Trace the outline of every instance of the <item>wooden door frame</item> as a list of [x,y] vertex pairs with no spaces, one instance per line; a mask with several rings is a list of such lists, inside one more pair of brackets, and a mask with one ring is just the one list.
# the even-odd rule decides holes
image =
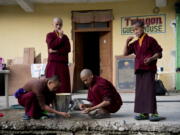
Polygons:
[[[72,23],[72,32],[73,48],[73,62],[75,66],[74,70],[75,68],[76,70],[76,54],[75,49],[76,51],[75,37],[76,33],[89,32],[110,32],[110,44],[111,48],[110,53],[111,60],[110,63],[111,63],[110,65],[111,77],[109,81],[113,81],[113,70],[112,72],[113,68],[113,49],[112,34],[112,22],[113,21],[109,22],[109,27],[107,28],[86,28],[75,30],[75,26],[73,22]],[[75,77],[73,77],[73,86],[72,86],[74,89],[74,81]],[[74,74],[75,76],[75,73]]]

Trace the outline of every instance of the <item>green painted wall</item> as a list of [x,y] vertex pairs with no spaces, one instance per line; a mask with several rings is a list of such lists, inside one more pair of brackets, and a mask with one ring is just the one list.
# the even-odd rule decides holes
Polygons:
[[[180,68],[180,13],[177,13],[176,16],[176,52],[177,50],[176,57],[176,68]],[[179,90],[180,90],[180,72],[177,72],[176,75],[176,89]]]

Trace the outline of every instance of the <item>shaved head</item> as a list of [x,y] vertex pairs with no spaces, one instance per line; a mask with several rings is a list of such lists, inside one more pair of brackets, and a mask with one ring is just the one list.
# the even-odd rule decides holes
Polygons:
[[90,86],[91,83],[93,79],[93,74],[91,70],[89,69],[83,69],[80,74],[80,77],[84,84],[88,86]]
[[63,20],[61,18],[57,17],[53,18],[53,24],[54,28],[56,31],[61,29],[63,24]]
[[93,75],[92,71],[89,69],[83,69],[80,74],[80,77],[90,76]]
[[53,23],[57,23],[58,22],[63,23],[62,19],[58,17],[54,17],[56,18],[53,18]]
[[136,26],[144,28],[144,22],[140,20],[135,20],[137,21],[133,22],[133,25],[137,25]]
[[60,80],[58,76],[56,75],[53,76],[49,78],[47,78],[48,80],[47,85],[50,91],[55,91],[59,88],[60,84]]

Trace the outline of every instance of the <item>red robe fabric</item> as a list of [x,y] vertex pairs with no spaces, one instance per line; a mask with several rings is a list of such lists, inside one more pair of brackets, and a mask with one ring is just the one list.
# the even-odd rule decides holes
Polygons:
[[25,109],[25,114],[33,118],[37,118],[41,117],[43,111],[38,103],[38,101],[36,95],[32,92],[27,92],[29,93],[22,94],[18,99],[19,104],[23,106]]
[[89,86],[88,95],[88,101],[90,101],[91,102],[93,106],[95,106],[99,104],[103,101],[106,100],[110,101],[110,105],[106,107],[104,107],[104,109],[111,113],[113,113],[117,112],[120,108],[122,104],[122,100],[119,94],[114,87],[110,82],[100,77],[94,76],[93,80],[90,87]]
[[144,64],[144,59],[147,58],[151,57],[152,56],[156,53],[160,53],[162,52],[162,48],[161,47],[154,38],[149,36],[146,34],[142,42],[142,44],[140,47],[138,40],[135,41],[128,46],[128,54],[130,54],[134,53],[136,55],[135,62],[135,72],[137,72],[139,70],[144,70],[156,72],[157,71],[157,67],[156,66],[157,60],[152,62],[151,64],[147,65]]
[[155,74],[157,70],[156,64],[157,62],[157,60],[152,62],[148,65],[145,65],[144,63],[144,59],[152,56],[156,53],[160,53],[162,52],[162,48],[161,47],[154,38],[149,36],[146,34],[142,42],[142,44],[140,47],[138,40],[135,41],[128,46],[128,53],[130,54],[134,53],[136,55],[135,62],[136,83],[135,103],[134,112],[139,113],[157,113],[157,107],[155,89]]
[[57,93],[69,93],[71,92],[70,81],[70,77],[68,65],[68,53],[69,53],[71,49],[70,50],[70,45],[68,37],[65,35],[61,38],[58,37],[56,33],[57,32],[52,32],[47,34],[46,40],[48,47],[49,50],[50,48],[57,51],[57,53],[48,53],[48,62],[46,68],[45,76],[48,78],[53,76],[54,75],[58,75],[60,79],[61,83],[61,85],[57,91]]
[[25,92],[21,94],[18,98],[18,101],[20,105],[24,106],[26,115],[27,115],[34,118],[38,118],[42,116],[43,109],[42,111],[42,106],[51,104],[55,98],[55,93],[49,91],[48,87],[47,86],[47,80],[45,79],[41,79],[39,80],[32,80],[27,83],[22,89],[24,89]]

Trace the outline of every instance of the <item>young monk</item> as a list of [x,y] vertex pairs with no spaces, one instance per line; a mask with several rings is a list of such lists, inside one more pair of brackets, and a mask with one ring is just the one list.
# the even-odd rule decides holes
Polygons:
[[46,78],[48,78],[55,74],[58,75],[61,81],[61,87],[60,85],[56,92],[59,93],[69,93],[71,92],[70,83],[70,78],[68,64],[68,55],[71,49],[70,50],[70,45],[69,38],[64,33],[62,29],[63,23],[62,19],[57,17],[53,19],[53,21],[54,31],[47,34],[46,41],[48,48],[48,61],[45,74]]
[[15,96],[17,98],[20,105],[24,106],[25,110],[25,114],[23,118],[24,120],[28,120],[32,118],[38,119],[45,115],[42,113],[45,111],[46,111],[57,114],[57,115],[61,115],[65,117],[70,117],[70,115],[69,114],[64,112],[60,112],[56,110],[49,106],[53,103],[53,102],[55,99],[55,93],[58,88],[59,88],[60,82],[58,76],[53,76],[53,77],[46,79],[47,78],[41,79],[37,79],[31,80],[24,85],[23,87],[16,91]]
[[[144,120],[148,119],[151,121],[159,121],[161,118],[158,116],[156,99],[155,90],[155,74],[157,69],[156,64],[158,59],[162,57],[162,49],[155,39],[144,32],[144,23],[141,21],[137,20],[133,25],[134,29],[134,33],[138,39],[133,42],[130,41],[132,41],[134,37],[128,37],[127,41],[126,42],[124,53],[125,56],[132,54],[136,54],[135,60],[135,64],[136,84],[135,105],[134,112],[140,114],[136,116],[135,117],[136,120]],[[149,114],[151,114],[150,118]]]
[[106,118],[110,117],[110,113],[114,113],[118,111],[120,108],[122,104],[122,102],[121,98],[119,94],[114,87],[110,82],[100,77],[93,75],[92,71],[88,69],[81,70],[80,77],[84,84],[88,86],[89,87],[88,92],[88,96],[87,100],[91,102],[91,104],[80,104],[80,108],[83,112],[88,114],[93,118]]

